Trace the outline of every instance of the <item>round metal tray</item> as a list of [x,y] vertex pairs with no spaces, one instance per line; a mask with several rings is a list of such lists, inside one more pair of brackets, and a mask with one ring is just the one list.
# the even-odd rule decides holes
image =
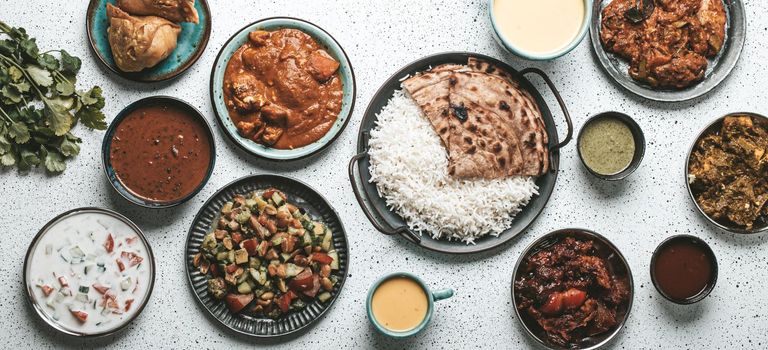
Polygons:
[[[559,150],[571,141],[573,129],[569,114],[564,102],[551,81],[543,71],[533,68],[518,71],[502,61],[482,54],[463,52],[448,52],[425,57],[409,64],[390,77],[378,91],[371,101],[363,117],[358,137],[357,155],[352,158],[349,165],[349,176],[357,199],[365,214],[377,230],[388,235],[399,235],[424,248],[442,253],[459,254],[477,253],[495,248],[509,241],[526,230],[543,210],[554,189],[559,165]],[[445,63],[466,64],[469,57],[474,57],[494,63],[513,75],[520,85],[534,97],[541,110],[549,138],[550,171],[535,180],[540,192],[515,216],[514,223],[497,237],[489,235],[475,241],[475,244],[469,245],[462,242],[432,239],[428,234],[422,235],[409,229],[403,219],[388,208],[384,199],[380,197],[375,184],[370,181],[368,149],[369,133],[374,127],[379,113],[396,91],[401,89],[401,78],[414,74]],[[559,142],[555,123],[551,112],[540,94],[524,76],[530,72],[541,77],[551,89],[563,112],[568,129],[565,139]]]
[[698,203],[696,199],[689,180],[691,156],[700,140],[705,136],[720,130],[726,117],[733,116],[750,116],[753,121],[768,126],[768,117],[759,114],[747,112],[737,112],[735,113],[730,113],[713,121],[702,130],[697,136],[690,147],[686,159],[684,169],[684,173],[686,188],[690,198],[699,213],[711,223],[717,227],[728,232],[742,234],[753,234],[757,233],[768,232],[768,217],[763,216],[759,218],[760,221],[750,229],[730,223],[719,221],[714,219],[707,215]]
[[577,346],[567,349],[595,350],[611,342],[623,328],[630,314],[634,297],[634,282],[630,267],[627,261],[616,246],[603,236],[593,231],[583,229],[574,228],[570,229],[563,229],[551,232],[543,236],[532,243],[522,252],[515,266],[511,283],[511,295],[516,317],[528,335],[544,347],[548,349],[559,350],[566,349],[548,342],[541,329],[535,321],[529,318],[527,314],[522,314],[518,308],[515,293],[515,282],[520,275],[522,262],[527,256],[552,245],[567,237],[593,241],[598,254],[608,261],[608,269],[614,276],[627,276],[629,287],[629,299],[626,307],[619,310],[617,316],[621,321],[606,332],[595,336],[586,338]]
[[725,80],[737,63],[744,45],[746,34],[746,23],[744,6],[741,0],[723,0],[727,17],[725,42],[719,54],[713,59],[708,60],[708,65],[704,80],[681,90],[665,89],[657,89],[631,78],[628,73],[629,65],[627,61],[605,50],[602,45],[600,38],[602,11],[612,0],[596,0],[592,9],[593,13],[590,28],[590,37],[593,51],[598,61],[607,74],[619,85],[628,91],[646,99],[663,102],[680,102],[690,100],[701,96],[711,91]]
[[[237,333],[260,338],[280,338],[290,335],[294,335],[317,321],[332,307],[344,285],[349,267],[348,243],[345,231],[337,213],[325,198],[307,185],[297,180],[285,176],[263,174],[244,177],[225,186],[214,194],[202,207],[194,219],[188,234],[184,254],[184,264],[189,283],[195,297],[212,318],[225,327]],[[208,278],[193,267],[192,259],[198,252],[204,236],[210,232],[220,215],[220,210],[224,203],[231,200],[236,194],[243,194],[274,187],[284,192],[288,196],[288,201],[307,211],[310,216],[323,222],[333,233],[333,245],[338,253],[340,269],[332,273],[339,279],[332,292],[332,298],[324,304],[315,299],[301,311],[290,313],[276,320],[265,318],[258,318],[230,312],[223,301],[210,297],[207,287]]]
[[[29,246],[26,253],[23,266],[23,279],[25,294],[30,305],[40,319],[53,329],[61,334],[76,338],[101,338],[113,335],[126,329],[142,312],[150,300],[155,283],[155,258],[149,242],[141,229],[129,219],[117,212],[109,209],[94,207],[84,207],[80,208],[72,209],[58,215],[46,223],[35,236]],[[60,325],[48,317],[40,308],[47,307],[35,301],[34,293],[32,290],[33,286],[28,284],[27,275],[31,258],[39,241],[48,231],[52,227],[65,218],[84,213],[96,213],[111,216],[120,221],[132,229],[146,247],[147,257],[149,261],[150,280],[145,299],[138,306],[138,310],[132,317],[128,319],[120,326],[110,331],[97,333],[87,333],[72,331]]]

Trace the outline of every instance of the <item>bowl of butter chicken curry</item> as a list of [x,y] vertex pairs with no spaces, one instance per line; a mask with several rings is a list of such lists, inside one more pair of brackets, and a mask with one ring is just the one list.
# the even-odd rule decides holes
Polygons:
[[340,45],[326,32],[313,24],[293,18],[269,18],[249,25],[234,35],[223,48],[213,68],[211,87],[211,94],[216,113],[225,132],[237,145],[252,154],[274,160],[292,160],[307,157],[323,150],[339,135],[347,123],[353,107],[355,90],[353,73],[347,57]]

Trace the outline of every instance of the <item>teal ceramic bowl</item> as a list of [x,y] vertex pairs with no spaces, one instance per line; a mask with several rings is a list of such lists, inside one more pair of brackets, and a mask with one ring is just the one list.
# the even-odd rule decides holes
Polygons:
[[[339,136],[348,123],[354,107],[356,92],[356,86],[354,73],[348,57],[340,45],[328,32],[309,22],[299,19],[287,17],[274,17],[260,20],[246,26],[234,34],[223,46],[217,57],[212,70],[210,84],[210,95],[216,116],[225,135],[237,146],[249,154],[275,161],[288,161],[306,158],[323,151]],[[223,81],[226,68],[233,53],[240,47],[247,42],[249,33],[256,30],[276,30],[285,28],[291,28],[300,30],[310,35],[333,57],[340,63],[339,71],[343,87],[342,108],[335,123],[323,137],[314,143],[296,149],[277,149],[266,146],[240,136],[234,124],[230,118],[225,103]]]
[[585,4],[585,10],[583,22],[578,33],[568,45],[556,51],[548,53],[537,53],[529,52],[518,47],[504,36],[499,29],[497,25],[496,17],[493,11],[493,7],[495,0],[488,0],[488,11],[493,30],[494,37],[499,45],[511,53],[528,60],[540,61],[551,60],[562,56],[573,50],[584,38],[589,28],[591,21],[593,0],[583,0]]
[[107,3],[115,4],[115,0],[91,0],[87,11],[86,30],[92,51],[102,64],[115,73],[127,79],[140,82],[155,82],[169,80],[178,76],[187,70],[197,61],[204,51],[207,45],[211,30],[211,14],[206,0],[196,0],[194,4],[200,18],[198,24],[184,22],[180,24],[182,30],[178,37],[177,46],[170,56],[153,67],[139,72],[124,72],[119,69],[114,61],[108,39],[107,31],[109,24],[106,12]]
[[[367,314],[368,319],[377,331],[387,336],[394,338],[406,338],[414,335],[425,329],[431,320],[434,310],[434,302],[449,298],[454,295],[454,291],[451,289],[432,291],[429,288],[421,279],[414,275],[406,272],[398,272],[384,276],[378,280],[370,287],[366,302]],[[386,328],[377,321],[373,314],[372,307],[372,301],[374,293],[382,283],[393,278],[398,278],[401,277],[408,278],[419,284],[426,293],[428,301],[428,308],[425,317],[419,325],[409,331],[401,332],[392,331]]]

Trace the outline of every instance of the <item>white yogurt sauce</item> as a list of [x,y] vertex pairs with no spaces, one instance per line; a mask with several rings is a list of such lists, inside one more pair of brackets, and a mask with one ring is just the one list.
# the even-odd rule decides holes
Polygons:
[[[136,231],[123,221],[108,214],[96,212],[77,212],[60,219],[49,227],[36,243],[27,263],[27,285],[40,311],[52,322],[71,332],[91,335],[110,332],[128,322],[143,305],[148,295],[148,289],[154,277],[147,247]],[[113,243],[110,251],[110,239]]]

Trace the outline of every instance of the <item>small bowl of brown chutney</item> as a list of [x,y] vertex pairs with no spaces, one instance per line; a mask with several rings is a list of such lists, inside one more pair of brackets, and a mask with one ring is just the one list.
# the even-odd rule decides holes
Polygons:
[[678,304],[685,305],[696,303],[706,298],[715,287],[718,271],[717,261],[714,253],[707,243],[697,237],[689,235],[677,235],[664,240],[654,251],[650,268],[652,282],[659,293],[668,300]]
[[580,159],[587,170],[593,175],[603,180],[614,181],[626,178],[638,168],[643,158],[645,150],[645,140],[644,135],[640,127],[632,118],[625,114],[617,112],[604,112],[589,118],[579,132],[577,140],[577,148]]
[[112,187],[123,197],[131,203],[148,208],[167,208],[183,203],[196,195],[210,178],[215,162],[215,147],[213,135],[210,127],[200,112],[185,102],[175,98],[163,96],[155,96],[139,100],[126,107],[112,122],[105,136],[102,147],[102,157],[105,173]]

